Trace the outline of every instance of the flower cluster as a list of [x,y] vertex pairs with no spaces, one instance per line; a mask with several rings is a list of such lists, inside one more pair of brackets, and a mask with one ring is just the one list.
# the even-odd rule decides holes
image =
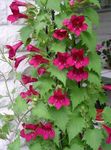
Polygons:
[[17,1],[19,0],[15,0],[11,3],[10,8],[12,12],[12,14],[8,16],[7,20],[8,18],[9,22],[10,20],[12,24],[14,22],[21,18],[23,18],[27,19],[28,17],[26,14],[20,13],[19,7],[23,6],[21,7],[27,7],[27,4],[23,2]]
[[67,72],[67,77],[72,80],[77,80],[75,81],[79,82],[83,80],[86,80],[88,77],[88,72],[84,70],[84,66],[85,68],[89,63],[89,58],[85,56],[84,55],[84,51],[83,49],[79,49],[73,48],[69,54],[68,52],[62,53],[58,52],[57,54],[57,58],[54,59],[53,64],[58,67],[59,70],[68,69],[69,69],[68,74]]
[[66,92],[65,94],[62,93],[62,89],[58,88],[60,89],[56,89],[58,90],[54,91],[54,94],[49,98],[48,103],[56,107],[56,109],[59,109],[63,106],[69,106],[70,105],[70,101],[67,97],[67,96]]
[[[49,122],[43,123],[41,122],[37,124],[23,124],[23,128],[20,133],[21,137],[25,138],[27,142],[28,142],[33,139],[37,139],[35,138],[39,136],[42,137],[43,137],[44,140],[53,139],[55,136],[55,132],[53,128],[51,123]],[[25,130],[30,131],[29,133],[26,133]]]

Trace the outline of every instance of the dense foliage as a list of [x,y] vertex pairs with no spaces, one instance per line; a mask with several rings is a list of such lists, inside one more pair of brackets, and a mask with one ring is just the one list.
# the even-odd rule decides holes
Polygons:
[[[102,150],[109,150],[111,146],[106,144],[111,144],[111,128],[106,125],[111,125],[111,116],[110,118],[111,109],[107,105],[103,111],[107,98],[104,89],[111,89],[107,86],[103,86],[101,82],[101,63],[96,51],[96,45],[97,39],[96,34],[93,29],[94,25],[98,26],[99,18],[95,8],[100,6],[98,0],[36,0],[34,5],[21,2],[15,0],[10,6],[12,14],[8,16],[8,21],[14,22],[21,18],[25,18],[27,24],[20,30],[21,40],[13,46],[8,45],[6,46],[9,50],[9,59],[13,62],[16,69],[17,77],[25,88],[16,99],[11,107],[14,112],[14,117],[18,117],[19,125],[18,123],[17,130],[21,123],[22,127],[20,130],[20,136],[25,139],[30,150]],[[25,60],[25,58],[30,66],[29,74],[24,74],[20,75],[17,70],[21,62]],[[9,146],[8,150],[20,149],[20,140],[18,130],[17,131],[16,138]],[[16,53],[22,45],[26,53],[22,56],[16,58]],[[20,12],[19,7],[25,7],[26,11],[23,13]],[[98,118],[98,110],[102,109],[103,115],[99,114],[99,121]],[[94,125],[95,119],[98,124],[97,129]],[[13,119],[8,119],[9,123]]]

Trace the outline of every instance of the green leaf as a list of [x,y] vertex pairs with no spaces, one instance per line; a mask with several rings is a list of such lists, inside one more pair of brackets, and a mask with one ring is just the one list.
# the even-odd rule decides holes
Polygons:
[[95,51],[97,42],[97,38],[95,33],[83,32],[81,34],[81,38],[84,44],[88,47],[90,51]]
[[90,33],[92,33],[92,24],[91,20],[87,17],[86,16],[85,20],[88,26],[88,27],[87,31]]
[[55,144],[59,147],[60,141],[59,142],[60,138],[60,130],[57,128],[53,129],[55,130],[56,135],[54,139]]
[[[73,85],[73,89],[72,87],[70,94],[72,103],[73,109],[77,107],[83,100],[84,102],[85,96],[86,93],[84,88],[80,88],[77,86]],[[81,95],[80,93],[81,90]]]
[[32,33],[33,32],[33,28],[30,26],[26,26],[24,27],[20,30],[20,33],[21,39],[24,43],[25,45],[28,39]]
[[20,150],[20,138],[18,137],[15,141],[8,145],[8,150]]
[[99,24],[99,18],[98,14],[94,9],[90,8],[86,8],[84,11],[84,15],[88,17],[92,22],[94,24],[98,26]]
[[111,114],[110,116],[111,112],[111,108],[109,107],[105,107],[104,111],[103,112],[103,118],[106,123],[109,122],[107,123],[111,123]]
[[57,70],[59,69],[53,65],[52,64],[48,70],[51,74],[51,76],[53,76],[57,78],[59,80],[65,85],[66,85],[66,79],[67,81],[66,72],[65,70],[59,71],[61,70]]
[[51,119],[51,116],[48,110],[48,109],[47,105],[42,102],[41,102],[36,105],[38,106],[34,106],[36,107],[32,110],[32,114],[35,116],[39,117],[40,118],[47,119]]
[[76,143],[71,146],[71,150],[84,150],[84,147],[83,146]]
[[98,73],[99,76],[101,73],[101,65],[100,58],[97,54],[96,52],[91,52],[93,53],[89,53],[88,58],[89,56],[90,62],[88,66],[89,70],[93,70],[94,72]]
[[100,4],[99,0],[90,0],[88,1],[95,5],[99,7],[100,9]]
[[47,8],[52,9],[58,11],[60,11],[60,4],[61,0],[57,0],[51,1],[53,0],[48,0],[47,4]]
[[41,143],[36,143],[30,147],[30,150],[42,150],[42,148],[40,144]]
[[98,149],[101,144],[103,138],[102,131],[98,129],[89,129],[85,132],[84,137],[85,138],[83,138],[90,147],[94,150],[98,150]]
[[94,72],[90,72],[89,75],[88,80],[89,82],[94,84],[98,86],[101,86],[101,80],[99,76],[95,73]]
[[38,82],[34,83],[34,87],[39,89],[41,95],[44,96],[46,92],[47,93],[51,88],[52,90],[52,84],[53,86],[54,82],[49,76],[44,76],[40,77]]
[[13,104],[13,109],[17,114],[21,114],[28,109],[28,106],[25,100],[24,100],[19,96],[18,96],[15,101],[14,106]]
[[58,128],[59,128],[63,131],[65,132],[67,123],[68,123],[69,119],[69,112],[66,108],[62,108],[59,110],[54,109],[56,108],[52,108],[50,111],[52,118],[56,126],[57,124]]
[[85,122],[83,118],[80,116],[76,115],[72,115],[72,116],[67,126],[67,129],[69,138],[69,142],[71,142],[72,139],[80,133],[85,126]]
[[65,52],[66,46],[66,44],[62,42],[58,43],[53,43],[51,46],[51,51],[54,51],[55,53],[60,52]]

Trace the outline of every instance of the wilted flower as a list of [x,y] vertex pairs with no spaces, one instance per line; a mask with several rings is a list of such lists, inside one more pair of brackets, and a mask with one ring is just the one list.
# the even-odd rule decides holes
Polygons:
[[62,106],[69,106],[70,105],[70,101],[67,97],[67,96],[66,92],[65,94],[61,91],[63,90],[59,88],[59,90],[58,88],[55,92],[54,90],[54,94],[49,98],[48,103],[56,107],[56,109],[60,109]]
[[78,36],[82,33],[80,32],[86,31],[88,27],[88,26],[85,22],[85,17],[83,16],[79,16],[73,15],[73,17],[72,15],[70,19],[66,19],[63,21],[63,25],[67,27],[70,31],[74,33]]
[[66,30],[64,29],[58,29],[54,31],[53,36],[55,38],[61,41],[62,40],[68,37],[68,34]]

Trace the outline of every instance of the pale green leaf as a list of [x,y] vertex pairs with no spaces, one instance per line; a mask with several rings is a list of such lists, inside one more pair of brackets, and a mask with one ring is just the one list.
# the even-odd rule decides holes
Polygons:
[[53,79],[52,79],[48,76],[41,76],[43,77],[39,78],[39,81],[35,83],[34,82],[34,87],[38,89],[41,95],[44,96],[46,92],[47,93],[51,88],[52,90],[52,86],[54,83]]
[[67,128],[69,140],[71,142],[72,139],[76,137],[74,136],[77,136],[80,132],[81,134],[81,132],[85,126],[85,122],[83,118],[80,116],[74,114],[73,116],[72,114],[72,116],[69,123],[68,122]]
[[40,144],[41,143],[36,143],[30,147],[30,150],[42,150],[42,148]]
[[89,75],[88,80],[89,82],[98,86],[102,85],[101,84],[101,80],[99,76],[95,73],[94,72],[90,72]]
[[99,7],[100,9],[100,4],[99,0],[90,0],[88,1],[95,5]]
[[26,101],[19,96],[16,98],[14,105],[13,103],[13,109],[17,114],[21,114],[28,109],[28,105],[27,105]]
[[50,119],[51,117],[51,116],[48,110],[48,109],[47,105],[42,102],[41,102],[37,104],[37,107],[36,105],[34,109],[33,107],[32,113],[33,115],[39,117],[37,118]]
[[98,149],[101,144],[103,137],[102,131],[99,129],[89,129],[85,132],[84,137],[85,138],[83,138],[90,147],[94,150],[98,150]]
[[[73,87],[70,92],[71,99],[73,107],[74,108],[76,108],[80,103],[84,101],[86,93],[85,89],[83,88],[79,88],[78,86],[74,85],[73,86]],[[81,90],[81,95],[80,93]]]
[[53,0],[48,0],[47,4],[47,8],[52,9],[58,11],[60,11],[60,4],[61,0],[57,0],[51,1]]
[[86,8],[84,11],[84,15],[88,17],[92,22],[93,24],[98,25],[99,25],[99,18],[98,14],[94,9],[90,8]]
[[66,126],[69,120],[69,112],[66,108],[62,108],[59,110],[54,109],[56,108],[52,108],[50,111],[51,115],[55,125],[59,126],[57,127],[59,128],[63,131],[67,130],[66,129]]
[[55,130],[55,136],[54,140],[55,144],[59,147],[60,141],[60,130],[57,128],[53,129]]
[[33,28],[30,26],[27,26],[23,27],[20,31],[21,40],[25,43],[23,44],[26,44],[28,38],[29,38],[33,31]]
[[18,137],[15,141],[8,145],[8,150],[20,150],[20,138]]
[[94,33],[85,32],[81,33],[81,38],[83,42],[83,44],[84,44],[88,47],[90,51],[95,51],[97,42],[97,38],[95,33]]
[[89,70],[93,70],[94,72],[98,73],[99,76],[101,73],[101,68],[102,70],[101,65],[100,58],[97,54],[96,52],[91,52],[91,54],[90,52],[88,56],[90,61],[89,60],[89,65],[88,66]]
[[55,77],[59,80],[65,85],[66,85],[67,76],[66,75],[66,71],[65,70],[59,71],[61,70],[57,70],[59,69],[53,65],[52,64],[48,70],[51,74],[51,76]]
[[58,43],[53,43],[51,46],[51,51],[56,52],[54,53],[61,52],[65,52],[66,46],[66,44],[62,42]]
[[63,150],[84,150],[84,147],[76,143],[74,143],[70,148],[66,148]]

